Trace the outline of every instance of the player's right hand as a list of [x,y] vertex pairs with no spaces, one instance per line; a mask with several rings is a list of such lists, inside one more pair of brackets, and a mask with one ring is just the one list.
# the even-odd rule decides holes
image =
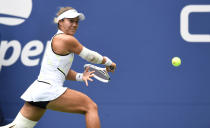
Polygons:
[[113,62],[110,66],[106,66],[106,68],[107,72],[115,72],[116,66],[117,65]]

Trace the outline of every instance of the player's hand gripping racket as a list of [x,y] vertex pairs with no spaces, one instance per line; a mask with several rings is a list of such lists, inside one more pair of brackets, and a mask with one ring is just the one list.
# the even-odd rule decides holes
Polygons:
[[84,68],[90,67],[89,68],[90,73],[92,71],[96,71],[92,74],[95,75],[93,77],[98,80],[102,82],[107,83],[110,81],[110,77],[106,69],[107,68],[103,68],[90,64],[86,64],[85,63]]

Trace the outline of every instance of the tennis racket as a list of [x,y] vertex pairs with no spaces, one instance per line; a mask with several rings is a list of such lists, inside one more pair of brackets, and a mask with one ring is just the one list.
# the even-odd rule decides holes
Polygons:
[[102,82],[107,83],[110,81],[110,77],[106,69],[107,68],[103,68],[90,64],[85,64],[84,66],[85,70],[88,66],[89,68],[90,73],[92,71],[96,71],[92,74],[95,75],[93,77],[98,80]]

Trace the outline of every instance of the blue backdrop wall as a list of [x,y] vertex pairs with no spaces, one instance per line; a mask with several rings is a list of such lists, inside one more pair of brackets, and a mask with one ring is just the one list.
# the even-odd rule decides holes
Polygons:
[[[101,120],[102,127],[109,128],[210,128],[210,78],[210,40],[210,0],[204,0],[119,0],[29,0],[0,0],[0,38],[1,42],[0,47],[0,124],[2,125],[12,121],[24,103],[19,97],[36,78],[39,72],[41,60],[45,50],[46,44],[57,30],[56,25],[52,22],[59,7],[67,6],[71,6],[84,13],[86,17],[80,24],[76,37],[85,46],[109,57],[117,63],[117,69],[115,73],[111,75],[112,79],[107,85],[96,80],[87,87],[82,83],[69,81],[65,82],[65,86],[83,92],[89,96],[98,104]],[[85,127],[85,121],[82,115],[62,113],[48,110],[36,127],[41,128],[49,127],[53,128],[64,127]],[[79,72],[83,72],[83,66],[86,62],[77,56],[74,62],[72,68]],[[171,66],[171,58],[178,55],[182,60],[182,64],[179,68]],[[184,19],[181,19],[182,12]]]

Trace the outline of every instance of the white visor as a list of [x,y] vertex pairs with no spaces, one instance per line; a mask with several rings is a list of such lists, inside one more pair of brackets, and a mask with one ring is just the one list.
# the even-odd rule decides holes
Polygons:
[[70,9],[72,10],[69,10],[65,12],[58,16],[56,22],[58,23],[61,19],[68,18],[74,18],[79,17],[80,20],[84,20],[85,18],[84,14],[83,13],[79,13],[74,9]]

